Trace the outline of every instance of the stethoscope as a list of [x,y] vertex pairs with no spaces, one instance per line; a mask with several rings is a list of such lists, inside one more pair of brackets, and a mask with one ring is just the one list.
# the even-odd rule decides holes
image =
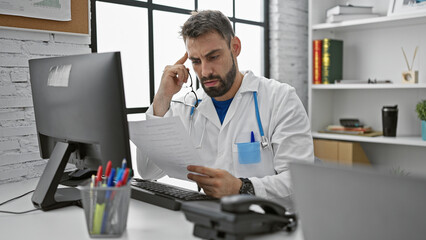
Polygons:
[[[255,90],[253,93],[255,109],[256,117],[259,130],[261,137],[261,141],[260,143],[263,149],[269,147],[269,143],[267,138],[265,137],[262,124],[260,117],[259,109],[258,104],[257,97],[257,93]],[[190,115],[191,121],[196,107],[202,101],[201,99],[197,99],[195,104],[191,108]]]
[[261,145],[263,149],[267,148],[269,145],[268,139],[264,136],[263,126],[262,125],[259,112],[257,97],[257,93],[255,90],[253,93],[255,108],[256,116],[259,129],[259,130],[261,137]]

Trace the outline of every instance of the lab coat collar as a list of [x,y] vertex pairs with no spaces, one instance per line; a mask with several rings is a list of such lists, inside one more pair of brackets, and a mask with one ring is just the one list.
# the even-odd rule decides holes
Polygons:
[[252,71],[246,71],[241,73],[245,74],[244,75],[242,83],[239,90],[236,94],[236,96],[239,94],[246,93],[244,92],[249,92],[251,93],[255,91],[258,91],[259,83],[259,81],[256,81],[257,78]]
[[211,97],[210,97],[206,94],[202,88],[197,89],[197,94],[201,100],[201,101],[198,106],[197,109],[199,112],[201,114],[211,122],[219,129],[221,128],[221,124],[215,108],[212,101]]
[[229,108],[223,123],[221,127],[224,127],[230,122],[237,110],[241,103],[244,94],[253,94],[251,93],[258,90],[259,82],[254,74],[250,71],[245,71],[247,72],[242,72],[244,75],[241,85],[239,89],[234,97],[234,99]]
[[197,90],[197,94],[202,101],[200,103],[197,108],[198,112],[203,115],[217,127],[220,129],[226,125],[232,118],[238,106],[241,99],[243,93],[258,91],[259,81],[255,80],[258,78],[251,71],[242,72],[244,75],[241,86],[234,97],[234,99],[228,111],[223,124],[221,124],[215,108],[212,101],[211,97],[206,94],[202,88]]

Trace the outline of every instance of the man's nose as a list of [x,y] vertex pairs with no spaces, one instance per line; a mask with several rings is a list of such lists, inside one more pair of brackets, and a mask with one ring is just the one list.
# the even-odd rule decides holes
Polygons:
[[212,66],[208,63],[203,62],[201,65],[201,74],[203,78],[206,77],[208,77],[212,75],[213,74],[213,70]]

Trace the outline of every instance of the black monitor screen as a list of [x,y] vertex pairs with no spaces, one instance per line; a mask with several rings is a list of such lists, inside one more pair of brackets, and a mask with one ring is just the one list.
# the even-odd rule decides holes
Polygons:
[[[90,54],[29,60],[31,85],[41,158],[50,159],[43,175],[50,174],[45,171],[57,171],[56,166],[49,170],[50,161],[62,161],[66,158],[66,162],[72,160],[79,169],[96,169],[100,165],[105,166],[108,161],[112,161],[112,167],[119,167],[125,157],[130,168],[131,166],[128,125],[125,110],[125,99],[124,95],[120,53],[110,53]],[[57,158],[59,154],[59,159],[52,159],[52,155]],[[42,182],[44,176],[42,176],[38,188]]]

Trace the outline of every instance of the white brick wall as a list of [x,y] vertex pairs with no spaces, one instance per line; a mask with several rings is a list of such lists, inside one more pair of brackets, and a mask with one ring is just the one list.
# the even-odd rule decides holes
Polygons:
[[34,58],[58,56],[76,54],[91,53],[89,46],[90,42],[90,36],[79,36],[60,34],[53,34],[38,32],[4,29],[0,29],[0,184],[8,182],[18,181],[39,176],[44,168],[46,161],[41,160],[38,147],[31,92],[29,77],[28,60]]
[[287,83],[295,87],[298,95],[307,110],[308,98],[308,11],[308,0],[270,0],[270,46],[271,78]]

